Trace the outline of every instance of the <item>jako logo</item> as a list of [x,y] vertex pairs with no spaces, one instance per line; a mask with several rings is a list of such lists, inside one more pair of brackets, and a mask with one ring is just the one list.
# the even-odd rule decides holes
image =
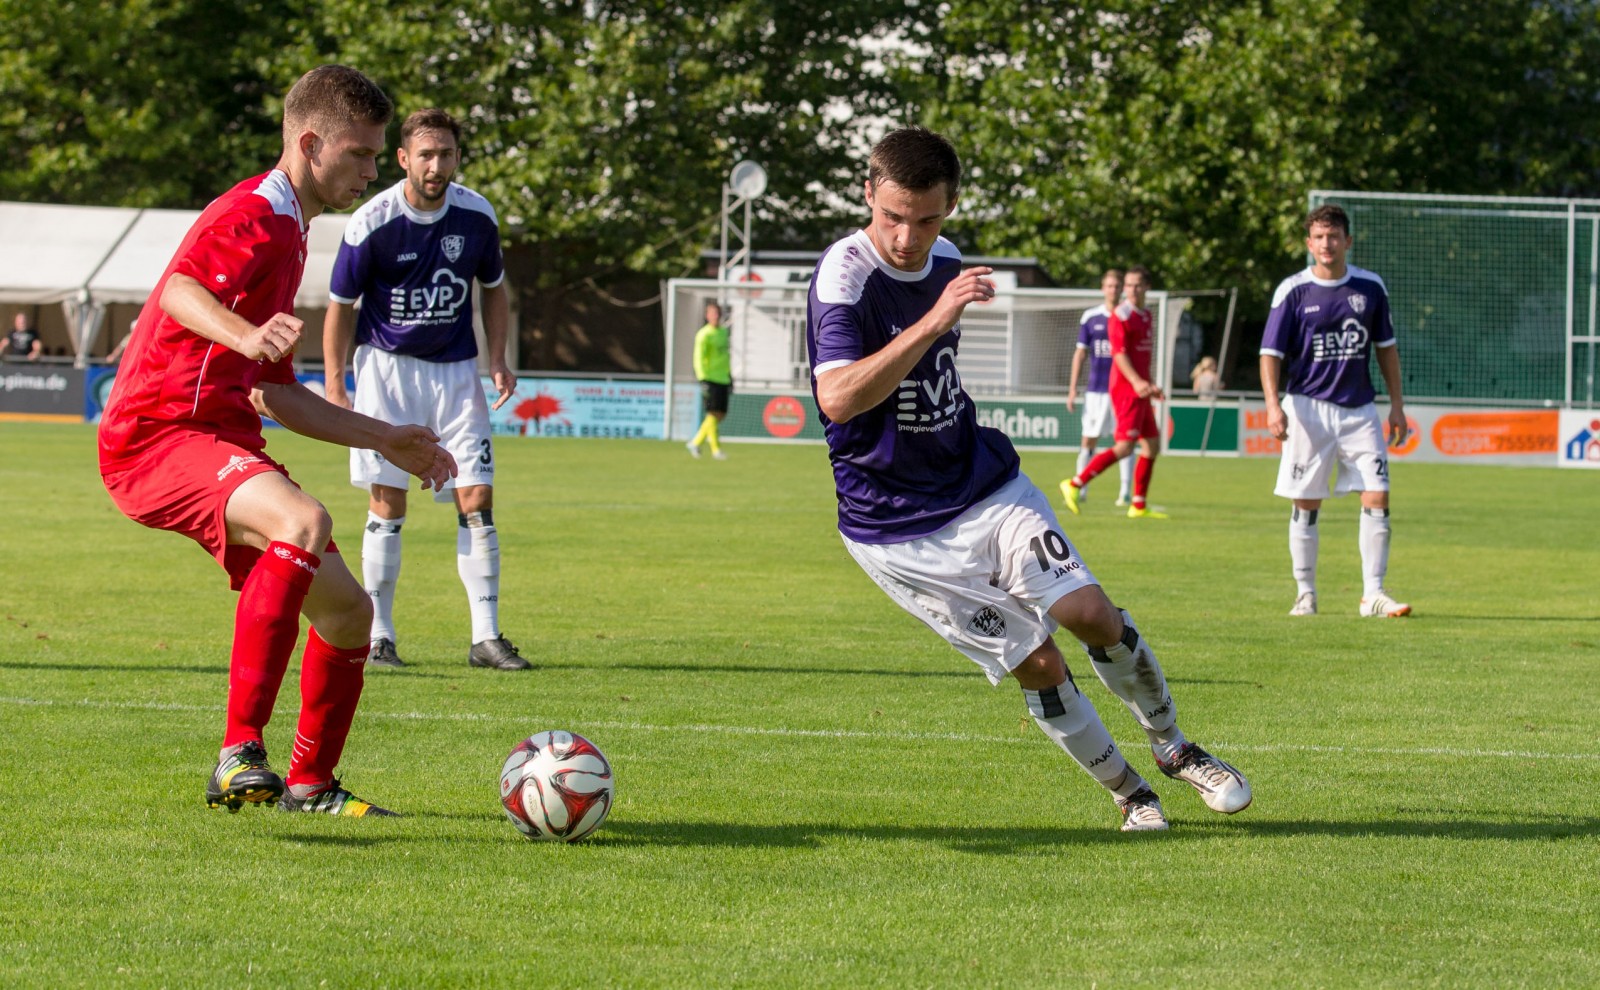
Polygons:
[[314,576],[317,572],[317,568],[312,566],[309,562],[284,546],[276,546],[273,551],[275,555],[308,572]]

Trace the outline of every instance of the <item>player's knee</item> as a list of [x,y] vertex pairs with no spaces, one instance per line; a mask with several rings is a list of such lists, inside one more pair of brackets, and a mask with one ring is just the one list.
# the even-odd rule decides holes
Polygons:
[[1092,585],[1073,592],[1059,600],[1049,609],[1052,617],[1084,644],[1103,647],[1117,642],[1121,636],[1123,623],[1120,610],[1112,603],[1099,586]]
[[1011,673],[1023,689],[1037,691],[1059,686],[1067,681],[1067,671],[1064,658],[1052,638],[1047,637],[1045,641],[1017,666]]

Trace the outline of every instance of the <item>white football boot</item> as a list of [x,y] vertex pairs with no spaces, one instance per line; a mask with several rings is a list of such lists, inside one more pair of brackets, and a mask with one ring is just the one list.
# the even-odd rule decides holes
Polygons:
[[1360,600],[1359,615],[1363,617],[1377,617],[1388,618],[1409,616],[1411,609],[1411,605],[1395,601],[1385,590],[1381,590],[1369,598],[1365,597]]
[[1171,762],[1166,763],[1157,758],[1157,764],[1163,775],[1190,783],[1211,810],[1225,814],[1237,813],[1248,807],[1253,799],[1249,782],[1233,767],[1191,742],[1185,742]]
[[1293,616],[1311,616],[1317,614],[1317,597],[1314,591],[1300,593],[1288,615]]
[[1168,829],[1169,825],[1161,807],[1159,799],[1152,789],[1146,786],[1128,798],[1116,797],[1116,803],[1123,817],[1122,831],[1147,831]]

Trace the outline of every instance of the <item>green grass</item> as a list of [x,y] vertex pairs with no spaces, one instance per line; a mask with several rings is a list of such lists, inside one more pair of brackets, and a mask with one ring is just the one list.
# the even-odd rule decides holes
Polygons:
[[[831,479],[821,447],[734,446],[729,462],[690,461],[676,443],[504,440],[495,508],[504,553],[503,624],[541,669],[522,676],[468,669],[465,599],[454,571],[454,512],[412,497],[398,615],[408,670],[371,672],[341,772],[354,791],[409,815],[370,821],[206,811],[201,795],[220,740],[233,602],[221,570],[188,541],[125,521],[99,487],[89,427],[1,424],[0,546],[0,984],[21,986],[770,987],[1329,987],[1594,986],[1600,983],[1600,749],[1593,710],[1600,686],[1595,477],[1589,473],[1397,464],[1392,588],[1418,610],[1410,621],[1360,621],[1354,502],[1329,502],[1322,520],[1321,617],[1291,621],[1285,505],[1270,495],[1275,462],[1164,458],[1153,486],[1171,521],[1130,524],[1100,496],[1065,527],[1114,599],[1132,611],[1165,663],[1187,732],[1249,773],[1257,801],[1239,817],[1213,816],[1187,788],[1159,779],[1172,832],[1123,836],[1110,800],[1029,724],[1014,686],[990,689],[976,668],[891,604],[848,559],[835,532]],[[584,732],[611,756],[619,785],[614,813],[591,841],[573,847],[528,843],[501,816],[495,784],[503,755],[523,736],[548,727]],[[275,432],[269,448],[332,510],[347,559],[358,560],[365,497],[347,484],[343,452]],[[1140,769],[1154,770],[1131,718],[1078,661],[1079,680]],[[298,699],[292,670],[266,742],[284,763]],[[1024,467],[1051,493],[1071,455],[1028,454]]]

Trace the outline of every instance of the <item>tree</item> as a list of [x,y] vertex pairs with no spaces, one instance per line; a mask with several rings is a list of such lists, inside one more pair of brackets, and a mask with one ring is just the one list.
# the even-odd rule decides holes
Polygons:
[[279,127],[263,104],[267,84],[254,53],[279,47],[287,29],[284,5],[276,0],[126,0],[118,4],[0,0],[0,23],[6,24],[7,46],[0,53],[0,143],[10,151],[0,162],[0,197],[27,201],[99,205],[186,207],[202,205],[254,168],[264,170],[277,158]]
[[1458,6],[1432,0],[1368,0],[1333,6],[1190,0],[1103,3],[1087,8],[1028,0],[954,0],[924,38],[930,55],[900,60],[900,78],[919,99],[918,118],[957,137],[970,167],[971,182],[955,232],[988,251],[1033,254],[1061,281],[1090,285],[1106,264],[1144,262],[1170,287],[1240,286],[1248,312],[1264,306],[1272,285],[1301,259],[1299,219],[1312,188],[1564,195],[1593,189],[1600,167],[1600,92],[1593,67],[1600,63],[1600,22],[1593,2],[1553,4],[1532,0],[1484,0],[1463,17]]

